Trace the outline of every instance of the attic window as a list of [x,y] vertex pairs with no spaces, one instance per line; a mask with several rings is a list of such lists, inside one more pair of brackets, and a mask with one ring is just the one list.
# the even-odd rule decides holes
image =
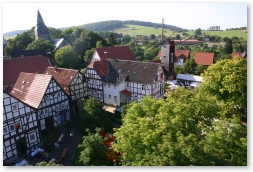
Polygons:
[[25,84],[26,81],[22,81],[22,84]]

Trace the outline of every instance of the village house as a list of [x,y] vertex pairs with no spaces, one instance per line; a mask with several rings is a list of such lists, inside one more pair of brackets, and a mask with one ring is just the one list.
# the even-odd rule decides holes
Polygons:
[[36,56],[18,57],[17,58],[9,59],[4,59],[3,62],[3,90],[6,90],[8,86],[12,86],[13,87],[17,80],[21,72],[33,73],[42,74],[48,66],[51,66],[50,62],[47,57],[40,55]]
[[[10,95],[21,101],[26,104],[35,109],[36,111],[37,122],[39,126],[39,131],[42,137],[48,134],[53,131],[57,127],[62,125],[71,119],[69,103],[69,98],[68,96],[52,76],[52,75],[37,74],[21,72],[18,79],[10,93]],[[20,112],[19,107],[17,107],[17,111]]]
[[[84,73],[84,76],[87,81],[87,95],[90,96],[94,96],[94,94],[98,95],[96,96],[95,96],[99,101],[103,102],[103,89],[102,85],[101,78],[104,74],[105,71],[101,71],[104,69],[104,64],[103,60],[109,59],[113,59],[126,60],[136,61],[136,59],[128,46],[120,46],[118,47],[112,47],[96,48],[91,59],[91,61],[86,70]],[[93,63],[97,61],[102,61],[95,64]]]
[[97,78],[90,84],[86,83],[88,87],[94,89],[88,89],[89,96],[93,96],[98,100],[106,104],[113,105],[118,105],[120,106],[124,104],[128,101],[138,101],[147,95],[149,95],[157,99],[163,97],[164,91],[164,73],[161,65],[156,63],[125,60],[108,59],[106,60],[96,61],[90,64],[90,69],[92,66],[92,73],[86,73],[86,76],[93,75],[93,78]]
[[214,53],[199,52],[195,52],[194,57],[194,59],[197,65],[201,65],[200,64],[205,66],[209,66],[213,64],[214,60]]
[[231,55],[231,59],[233,59],[233,58],[238,56],[241,57],[245,58],[247,61],[247,53],[246,52],[240,53],[242,52],[233,52]]
[[[188,50],[180,50],[176,49],[175,51],[174,64],[175,65],[179,66],[183,66],[186,60],[189,59],[190,51]],[[161,58],[161,49],[158,54],[158,57]]]
[[78,108],[78,103],[76,102],[81,101],[82,103],[81,103],[83,106],[83,101],[82,98],[83,98],[87,95],[86,92],[87,86],[86,88],[86,83],[84,80],[83,74],[80,73],[80,71],[72,69],[60,68],[59,69],[56,65],[55,67],[47,67],[45,71],[44,72],[45,75],[52,75],[53,77],[56,81],[70,98],[71,98],[71,106],[70,104],[71,110],[72,112],[70,113],[74,114],[78,112],[78,109],[82,110],[83,108],[84,107],[82,106]]
[[12,162],[19,157],[26,154],[27,150],[33,148],[41,142],[41,138],[39,126],[38,121],[37,111],[31,106],[19,100],[8,93],[4,91],[3,96],[3,159],[4,163],[8,164]]
[[9,59],[14,58],[22,57],[33,56],[39,56],[39,55],[47,57],[46,56],[46,52],[42,49],[36,49],[32,50],[18,50],[10,51],[9,55]]

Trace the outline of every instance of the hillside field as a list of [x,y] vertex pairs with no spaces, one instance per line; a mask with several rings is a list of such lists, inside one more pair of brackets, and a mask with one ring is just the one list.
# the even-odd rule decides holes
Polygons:
[[[162,29],[160,28],[148,27],[144,26],[136,25],[125,24],[124,27],[118,29],[112,30],[110,31],[114,32],[121,33],[124,35],[128,34],[128,35],[132,36],[139,35],[144,35],[148,36],[152,34],[155,34],[156,36],[161,35],[162,31]],[[204,33],[207,35],[216,35],[218,36],[231,38],[234,36],[239,37],[237,38],[243,37],[244,40],[247,40],[247,34],[245,30],[231,30],[227,31],[202,31],[202,35]],[[164,35],[167,36],[171,36],[175,37],[177,35],[175,34],[180,34],[181,38],[182,36],[183,38],[182,33],[172,33],[174,32],[168,29],[164,29]],[[189,31],[185,33],[187,33],[190,35],[194,35],[194,32],[196,31]]]

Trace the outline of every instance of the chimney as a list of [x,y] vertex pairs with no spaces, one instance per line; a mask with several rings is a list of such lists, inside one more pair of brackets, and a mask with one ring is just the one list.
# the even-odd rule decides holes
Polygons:
[[164,32],[164,18],[162,18],[162,33],[161,44],[163,42]]

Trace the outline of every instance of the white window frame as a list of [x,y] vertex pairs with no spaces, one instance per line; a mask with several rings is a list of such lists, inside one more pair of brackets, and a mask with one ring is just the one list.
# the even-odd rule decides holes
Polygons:
[[111,95],[109,93],[108,98],[109,99],[111,99]]
[[[5,134],[9,133],[9,130],[7,126],[6,126],[4,127],[3,128],[3,134]],[[8,131],[4,132],[5,128],[7,130]]]
[[[36,137],[35,133],[31,133],[30,135],[29,133],[29,139],[30,143],[32,143],[36,141]],[[34,136],[34,139],[31,139],[31,136]]]
[[114,100],[116,101],[117,100],[117,96],[114,96]]
[[15,104],[12,104],[12,111],[15,112],[18,110],[18,106],[17,103],[13,103]]

